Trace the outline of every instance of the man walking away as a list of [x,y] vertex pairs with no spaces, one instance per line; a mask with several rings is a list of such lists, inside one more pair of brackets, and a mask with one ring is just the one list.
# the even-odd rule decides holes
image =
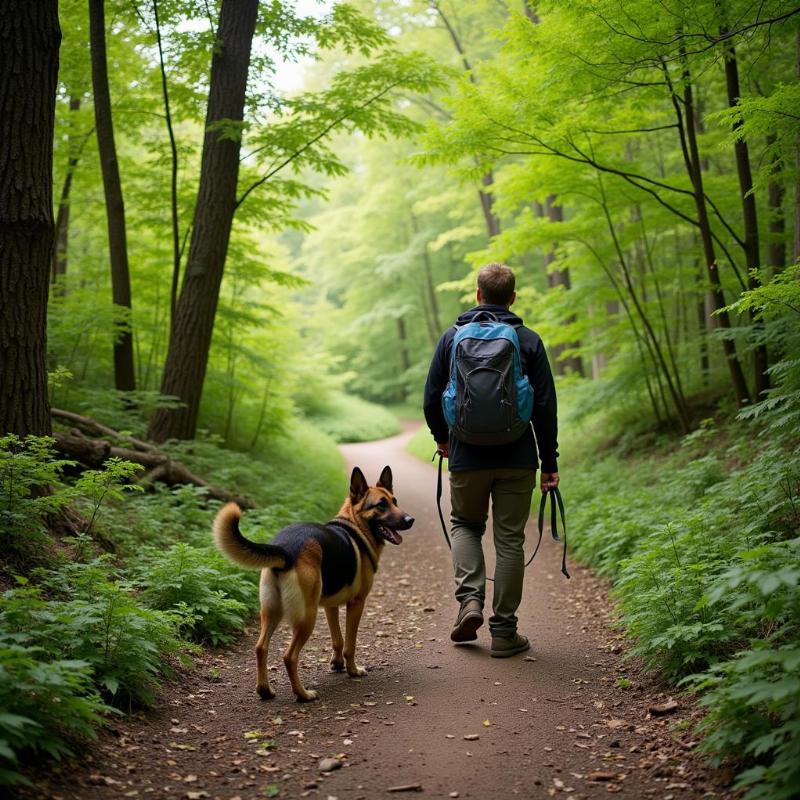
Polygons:
[[[448,458],[451,495],[451,541],[456,586],[455,595],[461,606],[450,638],[457,643],[474,641],[483,622],[486,574],[482,545],[491,497],[496,563],[492,615],[489,620],[492,657],[506,657],[529,650],[529,640],[517,632],[517,610],[521,601],[524,573],[524,533],[540,461],[542,494],[558,486],[556,391],[542,339],[509,310],[516,297],[514,272],[503,264],[488,264],[477,273],[477,306],[461,315],[439,340],[430,367],[424,393],[424,415],[441,454]],[[518,413],[505,408],[506,419],[515,420],[498,435],[472,431],[488,429],[468,421],[470,414],[492,415],[491,408],[509,406],[530,391],[523,381],[507,397],[508,380],[503,378],[501,370],[479,367],[491,359],[481,355],[482,339],[501,329],[507,342],[514,342],[508,328],[496,323],[505,323],[517,332],[521,370],[533,390],[532,429],[525,412]],[[481,323],[468,341],[459,336],[457,363],[452,364],[454,344],[458,331],[473,322]],[[469,346],[473,347],[471,368],[464,368]],[[504,395],[486,399],[479,394],[488,391]],[[450,427],[444,414],[449,402],[450,407]],[[492,374],[502,376],[493,382]],[[459,377],[448,385],[457,372]]]

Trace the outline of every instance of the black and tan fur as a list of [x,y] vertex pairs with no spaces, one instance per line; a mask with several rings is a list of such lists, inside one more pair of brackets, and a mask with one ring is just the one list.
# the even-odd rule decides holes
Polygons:
[[[256,648],[257,672],[257,691],[263,700],[275,697],[269,681],[267,663],[270,640],[281,619],[286,618],[292,629],[292,638],[283,658],[293,690],[299,702],[313,700],[318,694],[303,687],[297,668],[300,652],[313,631],[320,605],[325,608],[333,645],[331,668],[354,677],[367,674],[355,661],[356,640],[359,624],[385,542],[399,544],[403,539],[396,531],[409,529],[415,520],[400,510],[393,494],[391,469],[386,466],[375,486],[370,487],[358,466],[352,472],[349,493],[336,519],[324,525],[313,523],[296,523],[281,530],[270,544],[255,543],[243,537],[239,531],[240,507],[231,502],[220,510],[214,522],[214,534],[217,545],[231,560],[245,567],[261,569],[260,592],[260,634]],[[347,607],[344,638],[339,624],[339,608],[342,604]]]

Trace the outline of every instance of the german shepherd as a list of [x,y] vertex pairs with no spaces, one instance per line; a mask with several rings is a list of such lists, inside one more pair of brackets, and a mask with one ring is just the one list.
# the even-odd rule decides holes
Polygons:
[[[357,633],[365,602],[370,591],[384,544],[399,545],[403,540],[398,530],[408,530],[415,520],[400,509],[393,494],[392,470],[386,465],[375,487],[370,487],[358,466],[352,470],[349,494],[335,519],[323,525],[309,522],[292,524],[281,530],[270,544],[255,543],[243,537],[238,529],[242,510],[234,503],[228,503],[217,514],[213,527],[216,544],[227,557],[244,567],[261,569],[260,588],[260,635],[256,647],[257,691],[262,700],[272,699],[275,694],[270,684],[267,663],[270,639],[284,615],[292,628],[292,639],[283,656],[293,692],[299,702],[315,700],[317,693],[304,687],[297,670],[300,652],[314,629],[319,606],[325,607],[333,648],[330,664],[333,671],[346,671],[352,677],[366,675],[366,670],[355,663]],[[343,639],[339,621],[339,608],[346,604],[346,633]]]

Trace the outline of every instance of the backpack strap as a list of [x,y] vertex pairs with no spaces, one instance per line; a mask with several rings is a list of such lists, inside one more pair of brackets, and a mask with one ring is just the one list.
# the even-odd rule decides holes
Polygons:
[[480,321],[480,318],[484,318],[486,321],[497,322],[499,321],[497,317],[493,312],[486,310],[479,310],[470,320],[470,322]]

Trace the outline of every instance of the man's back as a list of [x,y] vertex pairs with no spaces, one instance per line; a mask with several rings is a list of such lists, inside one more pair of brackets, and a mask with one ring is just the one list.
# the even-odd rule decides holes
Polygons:
[[[468,324],[481,311],[489,311],[500,321],[517,327],[523,371],[534,389],[533,432],[529,426],[520,438],[508,444],[496,445],[471,445],[450,436],[441,405],[441,398],[450,376],[450,362],[456,327],[452,326],[443,333],[434,354],[425,388],[423,406],[427,423],[437,443],[450,440],[449,471],[458,471],[500,467],[538,469],[540,459],[543,472],[557,472],[557,412],[555,388],[548,360],[541,340],[537,333],[525,327],[521,318],[503,306],[482,304],[458,316],[456,325]],[[539,456],[537,460],[537,443]]]

